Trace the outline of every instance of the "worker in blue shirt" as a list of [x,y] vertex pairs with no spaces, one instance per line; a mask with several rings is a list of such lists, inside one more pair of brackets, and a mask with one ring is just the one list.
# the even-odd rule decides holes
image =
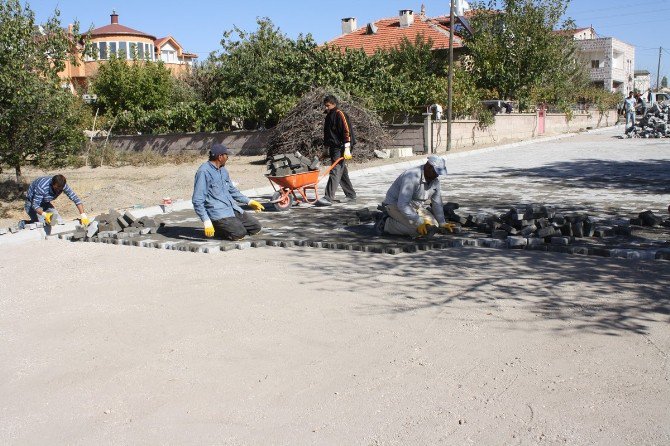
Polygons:
[[229,149],[221,144],[214,144],[211,148],[209,154],[209,161],[202,164],[196,173],[192,201],[195,212],[203,222],[206,237],[214,237],[215,233],[218,237],[230,240],[240,240],[246,236],[258,233],[261,229],[261,223],[249,213],[244,211],[238,203],[246,204],[258,213],[264,210],[264,206],[260,203],[245,196],[233,185],[225,165],[229,157]]
[[80,214],[80,220],[82,225],[87,226],[90,222],[84,210],[83,203],[67,183],[66,177],[59,174],[52,177],[47,176],[38,178],[31,183],[28,189],[24,207],[26,212],[30,218],[29,223],[40,222],[49,226],[53,223],[60,222],[61,218],[51,202],[63,193],[75,204]]

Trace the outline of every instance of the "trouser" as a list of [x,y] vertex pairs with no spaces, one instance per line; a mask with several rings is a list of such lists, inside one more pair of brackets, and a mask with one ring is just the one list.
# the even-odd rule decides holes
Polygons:
[[625,132],[626,134],[633,130],[633,129],[635,125],[635,112],[633,111],[631,112],[626,112],[625,116],[626,116]]
[[386,211],[389,217],[385,223],[384,232],[394,235],[418,236],[417,228],[425,220],[430,220],[432,225],[437,226],[439,224],[431,212],[422,205],[415,209],[422,220],[418,224],[409,220],[406,215],[401,212],[397,206],[393,205],[384,205]]
[[[338,187],[340,184],[346,197],[352,198],[356,198],[356,193],[350,180],[346,163],[346,160],[341,160],[330,172],[328,182],[326,187],[325,196],[328,200],[333,201]],[[343,148],[337,147],[329,148],[329,154],[331,161],[331,165],[339,158],[343,156]]]
[[259,232],[262,227],[259,221],[248,212],[242,212],[234,211],[235,215],[234,216],[212,221],[215,231],[215,235],[221,238],[229,240],[239,240],[243,238],[247,235],[253,235]]

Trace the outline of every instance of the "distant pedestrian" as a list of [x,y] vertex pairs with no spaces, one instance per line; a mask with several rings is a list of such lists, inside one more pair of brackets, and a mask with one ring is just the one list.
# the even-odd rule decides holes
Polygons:
[[325,196],[316,203],[321,206],[329,206],[333,203],[338,186],[341,185],[345,196],[344,202],[355,202],[357,196],[349,177],[346,162],[352,158],[351,151],[355,144],[355,139],[348,115],[338,108],[338,102],[334,95],[328,95],[323,99],[326,115],[324,125],[324,145],[328,148],[331,164],[335,162],[338,158],[344,158],[340,163],[331,170],[329,174],[329,179],[326,187]]
[[624,101],[625,123],[625,134],[627,135],[634,130],[635,122],[635,115],[636,99],[633,92],[630,92],[628,96]]
[[238,240],[261,231],[261,223],[249,213],[244,211],[237,203],[246,204],[257,212],[264,210],[264,206],[260,203],[245,196],[233,185],[225,165],[229,157],[229,149],[221,144],[214,144],[211,148],[209,154],[209,161],[202,164],[196,173],[192,201],[195,212],[204,224],[205,237],[214,237],[215,233],[218,237],[230,240]]
[[81,200],[70,187],[67,183],[65,176],[58,174],[51,177],[47,176],[38,178],[31,183],[27,192],[24,208],[30,219],[28,223],[40,222],[48,226],[61,221],[61,217],[51,202],[64,193],[75,204],[80,215],[80,221],[82,225],[87,226],[90,222],[84,210],[83,204]]
[[636,97],[636,110],[641,116],[643,118],[646,116],[648,109],[647,101],[645,99],[639,92],[635,95]]

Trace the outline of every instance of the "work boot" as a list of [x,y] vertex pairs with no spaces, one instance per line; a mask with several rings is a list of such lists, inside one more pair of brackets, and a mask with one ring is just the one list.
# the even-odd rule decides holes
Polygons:
[[331,206],[333,204],[330,200],[325,197],[321,197],[315,204],[316,206],[321,207]]
[[374,229],[375,235],[380,236],[384,235],[385,225],[387,217],[388,216],[382,215],[376,222],[374,225]]
[[357,197],[355,196],[353,197],[346,197],[343,199],[339,200],[340,203],[351,204],[356,203],[357,201]]

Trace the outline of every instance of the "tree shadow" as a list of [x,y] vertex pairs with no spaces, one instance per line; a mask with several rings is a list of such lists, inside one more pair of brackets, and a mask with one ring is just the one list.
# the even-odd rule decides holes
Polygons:
[[589,159],[575,161],[561,162],[530,169],[515,169],[503,168],[495,169],[495,173],[508,177],[516,177],[537,178],[568,188],[582,188],[617,189],[623,191],[645,192],[656,194],[670,194],[670,159],[653,159],[638,161],[621,161]]
[[[358,310],[368,314],[395,315],[420,311],[433,311],[436,318],[450,324],[449,314],[456,307],[473,304],[486,319],[501,322],[509,322],[504,310],[514,307],[525,309],[527,315],[514,320],[513,327],[533,331],[537,320],[548,320],[561,323],[551,325],[556,332],[586,332],[603,335],[618,336],[628,333],[647,334],[651,323],[670,322],[670,295],[667,291],[670,280],[670,265],[588,257],[564,256],[559,254],[484,250],[471,248],[389,256],[381,255],[370,258],[369,254],[346,252],[328,259],[328,269],[347,271],[347,279],[338,282],[338,291],[343,293],[368,294],[378,303],[361,305]],[[312,286],[322,286],[322,292],[333,288],[322,279],[313,280]],[[305,254],[299,267],[309,268],[310,263]],[[380,298],[380,291],[385,291],[385,297]]]

